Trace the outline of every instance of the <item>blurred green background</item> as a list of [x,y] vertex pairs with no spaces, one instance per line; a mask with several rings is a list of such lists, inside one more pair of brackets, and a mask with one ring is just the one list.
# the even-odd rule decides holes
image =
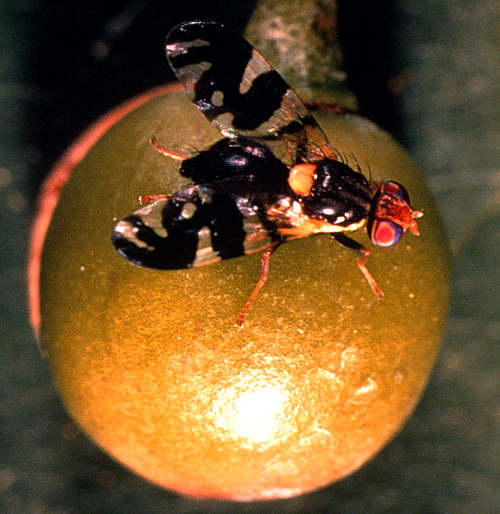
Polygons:
[[40,356],[27,320],[25,277],[27,241],[38,189],[54,160],[91,121],[129,97],[171,79],[162,44],[168,31],[175,23],[194,18],[219,20],[242,32],[255,2],[219,0],[213,2],[141,0],[107,1],[0,0],[0,277],[3,285],[0,301],[1,364],[0,417],[0,514],[83,514],[248,513],[252,512],[357,514],[382,513],[490,514],[500,512],[500,368],[500,6],[496,0],[364,0],[339,0],[339,22],[350,86],[359,98],[361,113],[379,123],[406,146],[420,165],[439,206],[452,251],[454,268],[451,312],[440,358],[422,402],[401,433],[372,461],[352,476],[319,492],[288,500],[260,504],[189,500],[150,485],[112,461],[76,430],[64,411],[51,382],[47,365]]

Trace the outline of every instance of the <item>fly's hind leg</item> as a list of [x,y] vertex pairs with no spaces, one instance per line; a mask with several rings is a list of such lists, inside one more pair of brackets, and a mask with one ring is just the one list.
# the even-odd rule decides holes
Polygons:
[[[163,155],[176,160],[182,161],[188,158],[186,155],[171,151],[166,149],[157,141],[155,137],[151,137],[149,141],[152,146],[160,153]],[[160,194],[156,195],[145,195],[139,197],[139,201],[141,205],[146,205],[152,203],[156,201],[170,198],[170,195]]]
[[266,282],[269,270],[269,261],[271,255],[279,245],[277,241],[274,245],[264,251],[261,260],[261,272],[257,283],[252,293],[244,306],[240,312],[234,324],[236,327],[241,327],[244,319],[249,309],[253,303],[262,287]]
[[152,146],[161,154],[173,159],[176,160],[182,161],[187,159],[188,157],[186,155],[171,151],[166,149],[161,145],[158,142],[155,137],[151,137],[149,141]]

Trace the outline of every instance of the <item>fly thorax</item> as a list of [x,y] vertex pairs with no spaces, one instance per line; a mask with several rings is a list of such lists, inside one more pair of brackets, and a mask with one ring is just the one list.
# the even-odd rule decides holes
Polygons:
[[362,174],[353,170],[344,163],[330,159],[326,159],[317,164],[313,183],[309,195],[301,200],[304,211],[310,217],[323,220],[334,225],[345,227],[357,224],[367,217],[370,211],[373,194],[369,183]]

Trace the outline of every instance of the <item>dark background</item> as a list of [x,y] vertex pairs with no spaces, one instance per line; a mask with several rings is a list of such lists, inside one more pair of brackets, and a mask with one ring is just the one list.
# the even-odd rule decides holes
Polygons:
[[47,364],[40,358],[27,319],[24,279],[28,235],[38,188],[56,158],[90,122],[127,98],[171,79],[163,50],[164,37],[175,23],[194,18],[219,20],[242,32],[255,2],[220,0],[215,2],[138,0],[101,1],[0,0],[0,329],[0,514],[130,514],[266,512],[343,513],[407,513],[482,514],[500,512],[500,208],[500,106],[500,9],[496,0],[380,0],[340,0],[339,20],[346,64],[353,90],[360,100],[361,112],[383,126],[408,148],[420,165],[439,206],[452,251],[454,270],[450,319],[439,362],[420,405],[401,433],[372,462],[350,477],[322,491],[290,500],[256,505],[225,502],[198,502],[161,490],[124,470],[73,428],[52,385]]

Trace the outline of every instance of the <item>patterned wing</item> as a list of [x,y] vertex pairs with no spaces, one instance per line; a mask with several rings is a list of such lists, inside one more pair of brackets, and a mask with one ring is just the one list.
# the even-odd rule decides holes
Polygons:
[[261,186],[259,181],[254,181],[252,177],[238,177],[206,185],[198,185],[182,190],[167,198],[159,200],[142,208],[118,223],[112,234],[112,241],[118,253],[136,265],[156,269],[180,269],[208,265],[227,259],[264,250],[280,239],[274,225],[267,219],[265,214],[268,208],[275,200]]
[[293,164],[297,150],[302,156],[307,153],[307,160],[318,160],[318,155],[334,158],[334,154],[324,133],[298,97],[283,79],[257,51],[244,39],[217,23],[204,21],[191,21],[180,24],[171,30],[166,41],[166,52],[170,65],[192,101],[214,126],[226,137],[234,138],[239,136],[279,141],[286,147],[281,152]]

